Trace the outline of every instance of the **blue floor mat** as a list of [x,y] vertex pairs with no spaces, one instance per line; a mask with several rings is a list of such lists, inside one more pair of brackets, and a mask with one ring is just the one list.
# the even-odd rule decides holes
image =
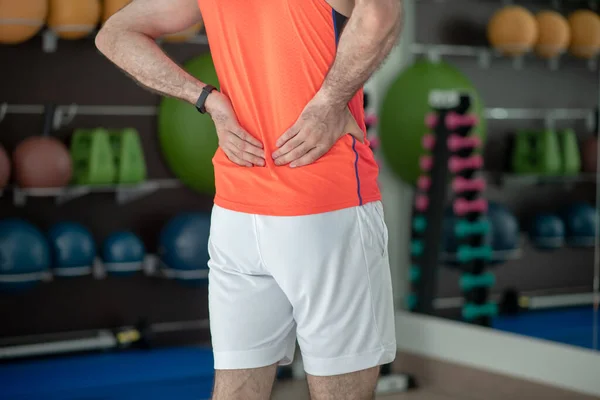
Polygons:
[[123,352],[64,357],[44,360],[19,362],[0,365],[0,390],[2,399],[27,400],[31,399],[58,400],[131,400],[135,399],[154,400],[164,399],[193,400],[210,399],[214,374],[212,349],[202,348],[173,348],[147,351],[137,350]]
[[500,330],[513,333],[591,349],[593,348],[593,307],[574,307],[572,308],[547,310],[541,311],[528,311],[516,316],[500,316],[493,319],[493,328]]

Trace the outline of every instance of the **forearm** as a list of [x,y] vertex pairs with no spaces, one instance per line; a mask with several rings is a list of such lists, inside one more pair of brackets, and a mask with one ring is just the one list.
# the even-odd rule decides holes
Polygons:
[[98,48],[106,57],[138,83],[147,89],[162,95],[176,98],[194,104],[197,100],[204,84],[189,74],[166,55],[153,38],[141,33],[125,30],[113,29],[106,27],[97,35],[96,44]]
[[342,108],[346,105],[377,69],[389,54],[397,42],[402,29],[402,0],[383,0],[365,1],[357,1],[353,11],[340,38],[335,60],[327,75],[317,95],[333,106]]

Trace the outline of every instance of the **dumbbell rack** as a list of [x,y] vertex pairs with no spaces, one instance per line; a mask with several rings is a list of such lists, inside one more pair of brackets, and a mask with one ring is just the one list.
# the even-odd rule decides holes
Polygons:
[[412,225],[410,282],[412,290],[407,299],[408,308],[416,312],[433,315],[435,310],[433,302],[436,296],[437,274],[440,257],[446,201],[448,196],[448,181],[452,173],[453,211],[461,219],[453,228],[458,241],[456,257],[459,267],[463,273],[460,279],[460,284],[465,300],[462,311],[463,320],[489,327],[491,316],[497,313],[496,305],[488,302],[489,288],[495,284],[495,276],[485,270],[492,256],[492,248],[484,243],[490,227],[486,218],[487,202],[482,196],[486,181],[476,175],[483,165],[482,156],[476,152],[482,146],[479,137],[470,134],[477,123],[476,117],[468,114],[472,101],[468,94],[455,91],[431,91],[428,102],[434,112],[426,117],[426,125],[432,132],[424,136],[423,147],[430,152],[421,158],[420,163],[423,172],[418,181],[418,192],[415,197]]

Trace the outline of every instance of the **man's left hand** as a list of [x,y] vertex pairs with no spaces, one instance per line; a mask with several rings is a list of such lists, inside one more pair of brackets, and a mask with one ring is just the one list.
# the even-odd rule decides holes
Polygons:
[[[342,136],[348,133],[358,136],[362,142],[362,134],[347,106],[333,106],[326,101],[315,97],[307,105],[296,122],[276,142],[277,149],[272,155],[277,166],[289,164],[293,168],[311,164],[327,153]],[[348,126],[355,127],[349,130]]]

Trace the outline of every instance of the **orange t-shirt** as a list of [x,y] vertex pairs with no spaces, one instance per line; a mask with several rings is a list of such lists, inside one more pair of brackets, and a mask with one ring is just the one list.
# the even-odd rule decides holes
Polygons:
[[313,164],[301,167],[276,166],[272,157],[277,139],[295,123],[304,108],[320,88],[334,60],[340,34],[346,19],[323,0],[198,0],[219,82],[221,91],[229,97],[241,126],[263,143],[266,160],[265,167],[241,167],[230,161],[222,150],[218,149],[213,159],[216,187],[215,204],[224,208],[246,213],[281,216],[306,215],[327,212],[360,205],[381,199],[377,182],[378,168],[366,137],[362,88],[347,105],[364,135],[363,143],[348,134],[341,138],[330,151]]

